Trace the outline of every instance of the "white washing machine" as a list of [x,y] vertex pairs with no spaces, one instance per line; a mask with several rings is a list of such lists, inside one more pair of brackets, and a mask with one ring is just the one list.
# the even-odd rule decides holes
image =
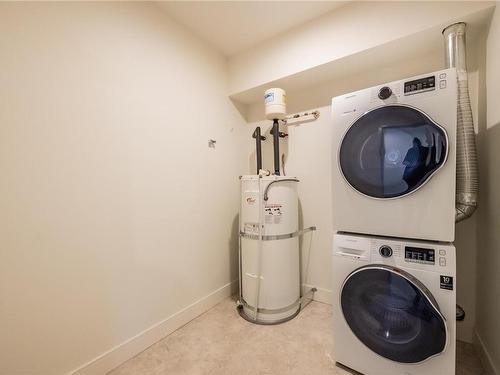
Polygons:
[[334,302],[333,307],[335,348],[334,357],[337,362],[352,369],[367,375],[455,375],[455,333],[456,279],[455,248],[451,243],[407,240],[361,235],[335,234],[333,245]]
[[431,240],[454,241],[455,205],[457,95],[457,73],[453,68],[385,84],[333,98],[332,102],[333,132],[333,208],[335,229],[339,231]]

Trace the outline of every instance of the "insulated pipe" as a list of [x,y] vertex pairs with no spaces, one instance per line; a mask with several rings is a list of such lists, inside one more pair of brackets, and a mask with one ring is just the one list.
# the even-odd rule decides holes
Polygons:
[[279,176],[280,174],[280,165],[279,144],[279,136],[280,138],[279,129],[279,123],[278,119],[274,119],[273,121],[273,125],[271,133],[273,136],[274,158],[274,167],[275,171],[274,174]]
[[455,67],[457,71],[458,83],[457,122],[457,143],[456,158],[457,162],[456,179],[456,200],[455,221],[458,222],[468,218],[473,214],[476,209],[477,204],[478,186],[478,175],[477,156],[473,120],[469,94],[468,89],[468,78],[466,64],[466,24],[462,22],[458,22],[447,27],[442,31],[444,38],[446,51],[445,56],[447,68]]
[[261,128],[257,127],[254,132],[252,136],[252,137],[256,139],[256,160],[257,170],[256,174],[259,175],[260,171],[262,168],[262,156],[261,145],[261,141],[265,141],[263,140],[267,139],[263,136],[261,136]]

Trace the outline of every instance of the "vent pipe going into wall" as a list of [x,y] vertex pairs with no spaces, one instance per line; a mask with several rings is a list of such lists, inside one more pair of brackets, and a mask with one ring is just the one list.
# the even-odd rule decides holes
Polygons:
[[450,25],[443,30],[443,35],[445,40],[446,56],[446,68],[457,68],[458,84],[457,123],[457,138],[456,142],[457,146],[456,155],[457,162],[456,179],[456,210],[455,221],[458,222],[468,218],[473,214],[476,209],[477,204],[478,186],[478,175],[477,156],[475,140],[475,136],[472,113],[468,88],[468,78],[466,64],[466,24],[462,22]]

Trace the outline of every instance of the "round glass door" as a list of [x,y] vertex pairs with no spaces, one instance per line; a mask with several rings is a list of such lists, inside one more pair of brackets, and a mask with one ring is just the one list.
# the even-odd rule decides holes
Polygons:
[[368,196],[376,198],[394,198],[403,196],[412,192],[420,187],[445,163],[448,151],[447,136],[443,129],[422,112],[412,107],[401,105],[388,105],[368,112],[355,121],[343,138],[339,153],[339,162],[341,171],[348,182],[354,189]]
[[445,321],[439,310],[438,305],[425,287],[410,275],[403,271],[383,265],[364,266],[350,274],[344,283],[341,293],[341,305],[344,317],[347,323],[358,339],[374,352],[388,359],[402,363],[417,363],[442,352],[446,348],[447,336]]

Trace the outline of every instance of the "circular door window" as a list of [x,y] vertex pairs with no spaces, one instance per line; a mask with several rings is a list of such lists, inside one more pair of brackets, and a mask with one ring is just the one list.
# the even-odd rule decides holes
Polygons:
[[388,105],[368,112],[355,121],[343,138],[339,153],[339,162],[342,173],[350,185],[361,193],[374,198],[394,198],[406,195],[421,187],[445,163],[448,151],[447,136],[443,129],[422,112],[412,107],[400,105]]
[[446,348],[447,334],[445,322],[434,299],[428,290],[421,283],[406,272],[383,265],[364,266],[350,274],[344,283],[341,293],[341,305],[344,317],[348,325],[359,340],[374,352],[388,359],[402,363],[417,363],[442,352]]

